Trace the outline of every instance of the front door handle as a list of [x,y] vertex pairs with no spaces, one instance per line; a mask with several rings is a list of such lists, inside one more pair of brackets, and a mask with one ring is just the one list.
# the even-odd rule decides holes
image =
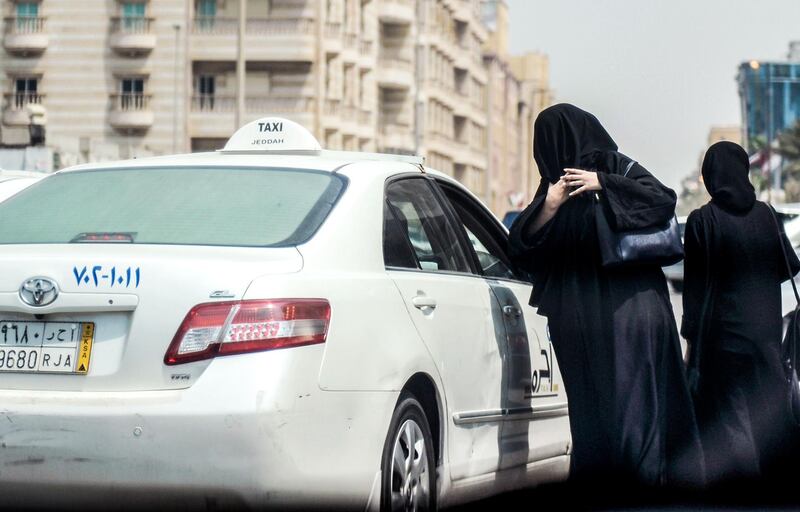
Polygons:
[[419,295],[412,298],[412,303],[416,308],[421,309],[428,308],[435,309],[437,305],[437,301],[433,298],[423,295]]

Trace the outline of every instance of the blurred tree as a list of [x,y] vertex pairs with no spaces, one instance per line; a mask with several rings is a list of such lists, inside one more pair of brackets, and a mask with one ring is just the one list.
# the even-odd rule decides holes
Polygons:
[[778,137],[778,147],[777,152],[783,157],[783,172],[787,180],[794,178],[795,180],[800,179],[800,120],[793,125],[782,132]]

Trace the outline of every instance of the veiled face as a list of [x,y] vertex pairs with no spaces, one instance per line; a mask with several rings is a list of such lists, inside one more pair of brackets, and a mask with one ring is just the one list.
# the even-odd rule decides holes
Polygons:
[[594,115],[570,104],[558,104],[542,111],[537,118],[534,125],[534,157],[542,177],[552,183],[556,183],[563,173],[563,169],[569,167],[579,167],[584,157],[596,151],[617,150],[617,146],[613,140]]
[[707,151],[703,162],[702,171],[703,180],[708,191],[714,201],[727,209],[738,210],[749,210],[755,201],[755,191],[749,180],[749,158],[745,150],[737,144],[726,141],[713,144]]

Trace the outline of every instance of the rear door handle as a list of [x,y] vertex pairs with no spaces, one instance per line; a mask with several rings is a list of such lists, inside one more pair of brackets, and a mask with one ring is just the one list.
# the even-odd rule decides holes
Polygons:
[[437,301],[433,298],[424,295],[415,296],[412,300],[412,304],[418,309],[422,309],[426,308],[435,309],[437,305]]

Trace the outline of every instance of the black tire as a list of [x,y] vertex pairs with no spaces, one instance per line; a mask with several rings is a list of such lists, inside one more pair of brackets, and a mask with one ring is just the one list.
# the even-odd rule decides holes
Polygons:
[[427,471],[419,480],[427,477],[428,489],[427,503],[415,503],[411,510],[424,510],[433,511],[437,510],[437,489],[436,485],[437,479],[436,465],[434,453],[433,438],[431,434],[428,420],[422,407],[414,396],[404,392],[400,397],[392,417],[384,446],[381,465],[382,474],[381,481],[381,512],[389,512],[395,510],[407,510],[401,507],[392,508],[392,491],[398,489],[399,479],[392,473],[394,449],[396,442],[403,443],[398,439],[402,434],[401,430],[408,422],[412,422],[418,426],[424,440],[425,454],[427,461]]

